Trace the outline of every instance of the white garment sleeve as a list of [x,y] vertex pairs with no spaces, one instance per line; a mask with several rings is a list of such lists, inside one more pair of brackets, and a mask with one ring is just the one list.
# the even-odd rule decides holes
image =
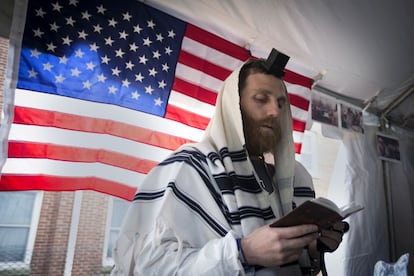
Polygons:
[[[143,198],[135,200],[126,213],[120,235],[115,245],[113,253],[115,264],[113,275],[243,275],[243,268],[238,258],[238,249],[232,230],[224,232],[227,223],[218,205],[212,197],[208,188],[203,183],[199,173],[192,164],[176,162],[162,167],[155,168],[140,188]],[[149,195],[155,195],[163,193],[161,197],[154,196],[151,200],[147,200]],[[221,234],[216,231],[213,226],[220,226]]]
[[[243,268],[238,258],[238,251],[234,236],[232,232],[227,233],[226,237],[209,240],[202,248],[195,248],[178,237],[170,227],[161,220],[157,221],[156,229],[144,237],[140,237],[136,235],[132,237],[121,237],[117,247],[127,246],[128,250],[120,248],[120,250],[127,253],[120,257],[115,249],[114,256],[117,264],[111,275],[244,275]],[[136,245],[141,244],[140,249]]]

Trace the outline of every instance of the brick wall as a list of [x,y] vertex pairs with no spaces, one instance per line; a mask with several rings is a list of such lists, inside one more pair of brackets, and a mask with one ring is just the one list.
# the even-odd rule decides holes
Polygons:
[[102,272],[102,262],[106,224],[106,216],[107,214],[109,197],[107,195],[91,191],[83,191],[82,204],[75,254],[72,270],[72,275],[98,275],[101,270]]
[[[63,275],[69,235],[74,197],[74,193],[70,192],[45,192],[40,217],[31,264],[31,275]],[[102,260],[105,235],[107,210],[108,208],[109,196],[92,191],[83,191],[77,238],[73,263],[72,268],[72,275],[82,276],[99,275],[103,275]]]
[[72,207],[74,198],[74,193],[70,192],[45,192],[43,199],[40,217],[31,264],[31,271],[32,275],[63,275],[70,227]]

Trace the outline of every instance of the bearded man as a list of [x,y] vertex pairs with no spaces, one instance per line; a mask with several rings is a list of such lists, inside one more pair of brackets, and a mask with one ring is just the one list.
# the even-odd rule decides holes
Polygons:
[[[274,56],[267,59],[250,59],[227,78],[218,96],[215,113],[200,143],[184,145],[150,172],[140,187],[125,217],[120,236],[114,249],[115,266],[112,275],[301,275],[318,272],[317,262],[311,262],[319,257],[316,239],[322,240],[317,225],[304,225],[280,228],[268,226],[273,222],[304,201],[314,197],[312,179],[303,167],[295,161],[292,133],[292,120],[288,95],[282,79],[285,64],[275,64]],[[322,235],[332,251],[337,248],[342,238],[342,232],[328,231]],[[295,191],[301,190],[300,197]]]

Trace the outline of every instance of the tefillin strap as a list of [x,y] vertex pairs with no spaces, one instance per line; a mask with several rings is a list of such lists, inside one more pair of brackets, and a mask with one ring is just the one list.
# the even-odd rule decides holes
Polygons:
[[278,78],[282,79],[285,74],[284,70],[287,63],[290,57],[280,52],[273,48],[266,61],[265,64],[266,67],[268,72],[272,74]]

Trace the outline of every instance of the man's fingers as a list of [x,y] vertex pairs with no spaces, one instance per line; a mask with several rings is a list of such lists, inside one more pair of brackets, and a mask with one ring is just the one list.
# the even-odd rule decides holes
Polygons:
[[320,232],[320,236],[318,240],[319,248],[319,250],[331,252],[337,249],[342,240],[343,234],[346,229],[343,225],[342,227],[336,227],[336,229],[331,229],[329,230],[325,229],[321,229]]
[[341,241],[342,240],[343,232],[338,230],[326,230],[322,229],[321,231],[320,229],[320,238],[324,237],[329,238],[335,240]]
[[333,225],[332,230],[341,232],[342,233],[346,233],[349,229],[349,225],[348,223],[344,221],[341,221]]
[[308,234],[300,236],[301,237],[296,237],[284,240],[283,244],[285,247],[286,248],[291,248],[289,249],[293,252],[300,250],[300,252],[305,247],[309,245],[312,241],[317,240],[319,236],[317,232],[313,232]]
[[318,240],[319,242],[319,250],[326,251],[330,252],[335,250],[338,247],[339,243],[336,243],[338,242],[329,238],[322,237]]
[[318,231],[318,227],[315,225],[301,225],[297,226],[287,227],[276,228],[281,238],[288,239],[290,239],[304,236],[312,233],[316,233]]

